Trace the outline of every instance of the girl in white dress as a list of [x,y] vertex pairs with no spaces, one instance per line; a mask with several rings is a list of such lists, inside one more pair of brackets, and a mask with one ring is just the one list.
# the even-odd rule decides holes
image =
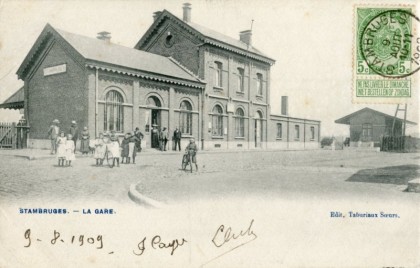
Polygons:
[[111,153],[112,153],[113,157],[113,166],[115,166],[115,162],[117,162],[117,167],[119,167],[119,159],[121,155],[120,150],[120,144],[115,132],[112,132],[110,138],[110,144],[108,144],[108,148]]
[[67,136],[66,146],[65,144],[66,150],[66,164],[67,166],[71,166],[71,162],[74,161],[75,161],[75,144],[73,140],[72,141],[72,136],[73,135],[69,134]]
[[98,138],[95,140],[94,145],[95,146],[94,157],[96,160],[96,166],[102,166],[104,158],[106,147],[104,140],[104,137],[102,133],[100,133]]
[[66,158],[66,143],[67,139],[65,136],[65,135],[64,131],[61,131],[60,136],[57,138],[56,143],[57,147],[57,152],[58,166],[63,166],[64,168],[64,162]]

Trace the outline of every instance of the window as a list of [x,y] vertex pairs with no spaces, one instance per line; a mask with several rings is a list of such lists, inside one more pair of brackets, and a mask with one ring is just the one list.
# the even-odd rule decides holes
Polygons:
[[124,120],[123,111],[123,97],[119,92],[115,90],[111,90],[106,94],[105,101],[104,124],[104,131],[112,131],[123,132],[123,118]]
[[263,78],[262,74],[258,73],[257,74],[257,95],[258,95],[262,96],[263,94]]
[[310,136],[311,134],[310,138],[311,140],[315,140],[315,127],[311,126],[310,129]]
[[241,138],[245,136],[244,133],[244,112],[242,108],[238,108],[236,111],[235,116],[236,114],[235,123],[235,137],[241,137]]
[[278,139],[282,139],[282,125],[281,123],[277,123],[277,134],[276,138]]
[[362,135],[363,141],[370,141],[372,137],[372,124],[368,123],[366,123],[362,125]]
[[180,105],[180,111],[179,124],[180,130],[182,134],[192,135],[192,107],[189,101],[182,101]]
[[237,91],[240,92],[244,92],[244,69],[240,68],[238,68],[238,87]]
[[223,77],[222,79],[223,73],[223,66],[221,62],[215,62],[215,70],[214,75],[215,73],[214,79],[214,83],[216,87],[222,87],[223,85],[222,80],[223,82]]
[[212,112],[212,135],[215,136],[223,136],[223,112],[222,108],[218,105],[215,105]]
[[300,126],[299,125],[295,125],[295,139],[297,139],[297,141],[300,137]]

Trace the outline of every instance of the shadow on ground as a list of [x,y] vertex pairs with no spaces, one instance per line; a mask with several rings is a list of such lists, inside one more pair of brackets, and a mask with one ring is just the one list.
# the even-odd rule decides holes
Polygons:
[[388,184],[407,185],[409,181],[419,176],[418,171],[420,169],[420,165],[401,165],[399,166],[391,166],[382,168],[372,169],[365,169],[361,170],[349,177],[346,181],[353,182],[381,183]]

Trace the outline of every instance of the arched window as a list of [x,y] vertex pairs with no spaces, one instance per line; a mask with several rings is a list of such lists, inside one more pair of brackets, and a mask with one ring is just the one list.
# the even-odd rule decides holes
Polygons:
[[114,90],[110,90],[105,97],[105,101],[104,124],[104,131],[112,131],[123,132],[124,115],[123,110],[123,97],[118,91]]
[[215,105],[212,111],[212,135],[215,136],[223,136],[223,111],[220,105]]
[[215,62],[214,82],[214,85],[217,87],[223,87],[223,66],[221,62]]
[[180,105],[180,109],[179,126],[180,130],[182,134],[192,135],[192,107],[189,101],[182,101]]
[[235,123],[235,137],[244,137],[244,112],[242,108],[238,108],[236,111],[235,116],[236,114]]

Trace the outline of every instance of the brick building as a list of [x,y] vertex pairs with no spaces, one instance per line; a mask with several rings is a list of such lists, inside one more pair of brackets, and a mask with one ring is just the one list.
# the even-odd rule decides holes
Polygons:
[[66,129],[72,120],[77,120],[80,126],[88,126],[92,136],[105,131],[115,130],[120,133],[129,132],[138,126],[145,135],[145,140],[150,148],[152,126],[168,128],[170,134],[178,126],[186,139],[194,136],[204,149],[221,148],[227,149],[242,148],[318,148],[320,132],[320,121],[289,117],[287,110],[287,98],[283,98],[282,115],[272,115],[270,111],[270,69],[275,61],[252,46],[252,31],[241,31],[239,40],[229,37],[191,22],[191,6],[185,3],[182,20],[165,10],[154,13],[154,22],[133,49],[110,43],[109,33],[101,32],[99,38],[91,38],[62,31],[47,24],[17,72],[20,79],[24,80],[24,95],[25,115],[31,128],[29,144],[35,147],[47,147],[46,132],[51,121],[56,117]]

